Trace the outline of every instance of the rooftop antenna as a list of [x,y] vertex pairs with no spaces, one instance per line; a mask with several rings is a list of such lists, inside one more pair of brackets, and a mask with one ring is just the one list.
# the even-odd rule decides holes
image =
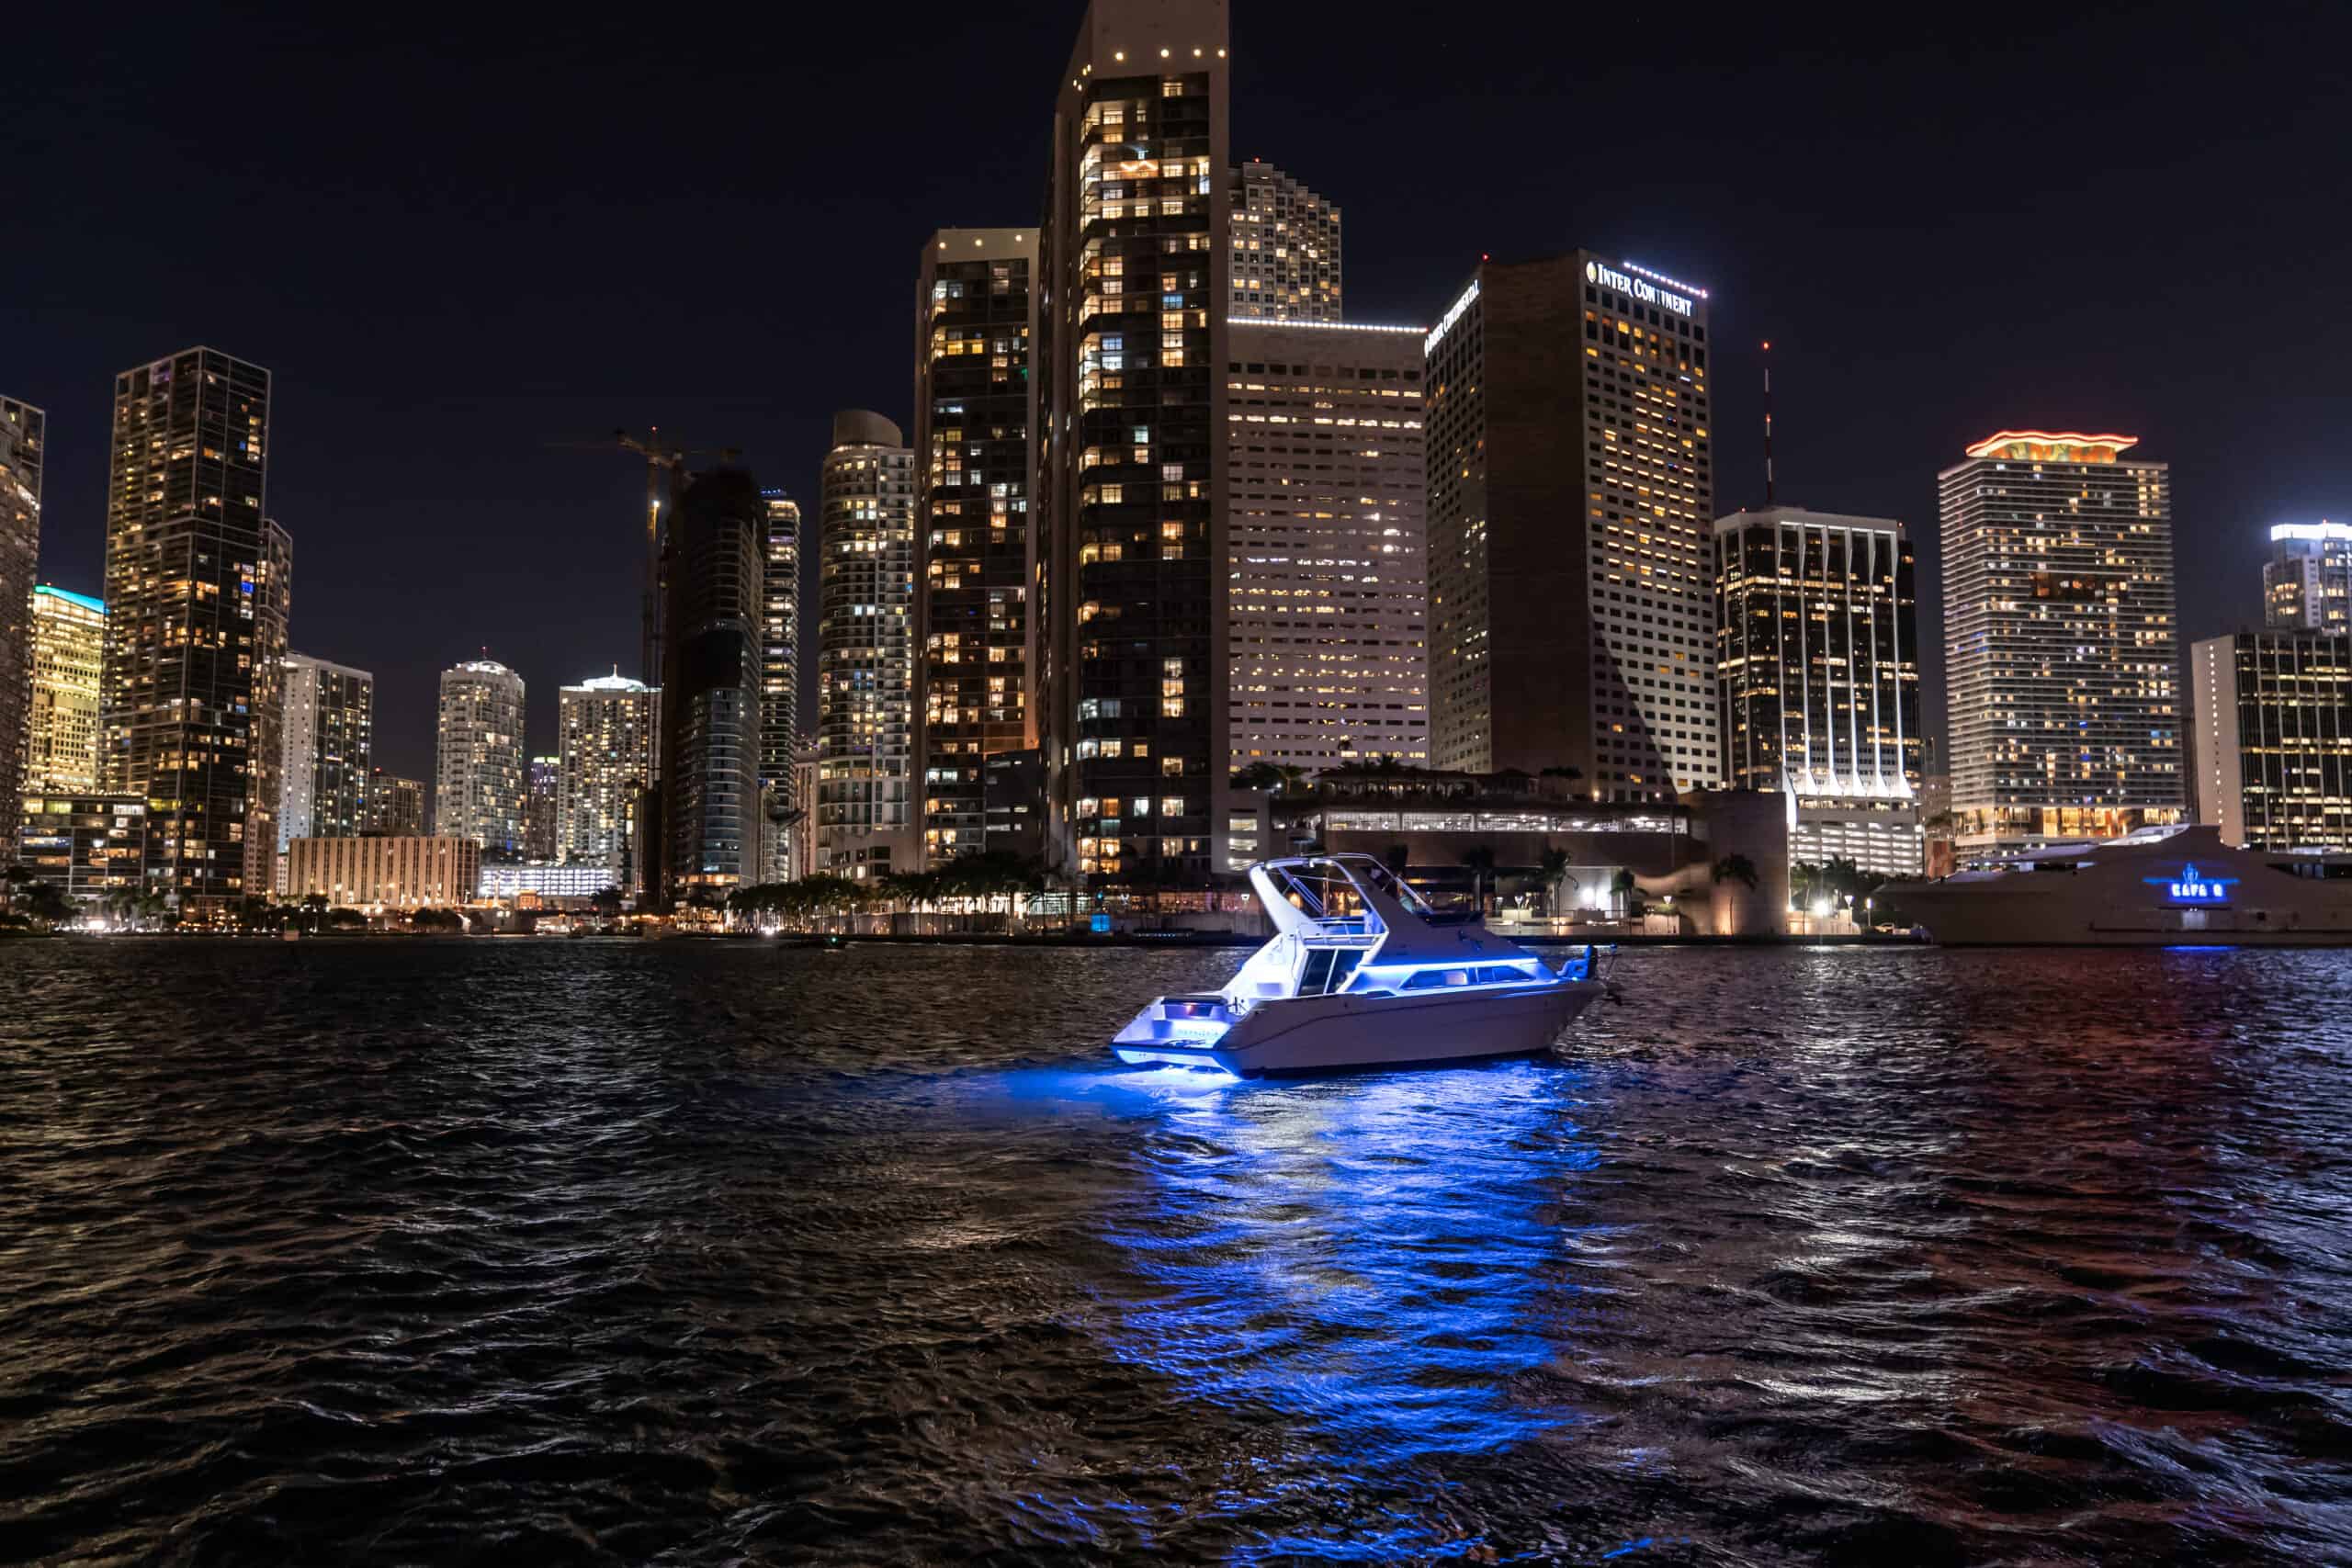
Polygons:
[[1768,509],[1774,504],[1774,473],[1772,451],[1772,399],[1770,360],[1770,343],[1768,339],[1762,344],[1764,358],[1763,380],[1764,400],[1764,458],[1766,472],[1765,504]]

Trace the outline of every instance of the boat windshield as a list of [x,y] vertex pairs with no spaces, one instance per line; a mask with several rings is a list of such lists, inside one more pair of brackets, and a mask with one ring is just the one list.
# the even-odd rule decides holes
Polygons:
[[1279,895],[1332,935],[1375,935],[1385,928],[1366,900],[1360,883],[1395,900],[1416,918],[1430,918],[1430,907],[1385,866],[1366,857],[1350,857],[1344,866],[1339,860],[1317,860],[1278,863],[1266,868]]

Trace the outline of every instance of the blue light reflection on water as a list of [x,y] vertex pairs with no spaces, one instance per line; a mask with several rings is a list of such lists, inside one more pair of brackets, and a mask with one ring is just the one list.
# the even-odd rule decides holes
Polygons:
[[[1106,1074],[1086,1092],[1128,1117],[1147,1184],[1103,1216],[1105,1237],[1127,1264],[1126,1278],[1102,1284],[1093,1324],[1112,1354],[1170,1379],[1180,1395],[1280,1421],[1292,1460],[1332,1483],[1505,1449],[1578,1421],[1578,1413],[1548,1395],[1545,1374],[1601,1290],[1572,1259],[1594,1228],[1567,1222],[1598,1151],[1581,1122],[1589,1074],[1547,1063],[1272,1085],[1234,1082],[1180,1069]],[[1396,1531],[1270,1540],[1265,1556],[1377,1561],[1470,1547],[1402,1524]]]

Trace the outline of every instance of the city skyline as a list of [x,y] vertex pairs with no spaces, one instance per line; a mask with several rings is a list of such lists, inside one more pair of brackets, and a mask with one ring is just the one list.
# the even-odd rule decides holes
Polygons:
[[[1248,6],[1236,9],[1233,164],[1271,161],[1346,210],[1349,318],[1430,322],[1479,253],[1524,257],[1587,244],[1708,286],[1725,347],[1717,382],[1719,510],[1762,502],[1757,339],[1775,338],[1781,498],[1829,511],[1898,517],[1927,534],[1935,470],[1962,442],[2004,425],[2132,430],[2178,475],[2184,641],[2259,619],[2255,577],[2268,526],[2347,513],[2323,371],[2346,346],[2341,321],[2304,320],[2293,302],[2318,293],[2344,220],[2288,202],[2295,149],[2325,126],[2326,98],[2260,96],[2267,56],[2292,51],[2287,36],[2197,40],[2200,86],[2230,106],[2226,139],[2161,126],[2137,168],[2007,177],[2144,90],[2131,61],[2162,57],[2168,25],[2061,25],[2014,62],[2000,40],[1935,40],[1905,23],[1873,46],[1914,73],[1953,83],[1996,59],[2023,77],[1931,131],[1888,121],[1891,89],[1856,61],[1798,59],[1732,27],[1693,39],[1679,63],[1699,105],[1650,145],[1668,180],[1616,169],[1603,141],[1548,207],[1472,155],[1574,93],[1596,111],[1624,108],[1656,74],[1582,79],[1536,27],[1510,49],[1455,35],[1424,53],[1400,29],[1369,26],[1329,38]],[[398,773],[427,773],[436,671],[486,644],[534,683],[533,730],[551,722],[560,682],[627,658],[636,640],[636,471],[548,448],[629,423],[743,447],[748,468],[809,506],[833,409],[866,405],[911,426],[902,338],[908,257],[935,217],[1016,222],[1036,216],[1037,104],[1077,17],[1047,6],[971,45],[990,87],[949,81],[896,138],[967,128],[969,158],[922,170],[916,193],[837,193],[795,155],[731,183],[794,225],[804,188],[852,204],[859,260],[815,317],[786,306],[800,291],[743,275],[686,284],[661,256],[610,271],[575,251],[543,304],[543,233],[511,231],[386,312],[371,268],[413,260],[413,244],[469,251],[463,203],[431,207],[383,263],[330,249],[405,177],[408,133],[465,138],[466,115],[441,128],[395,114],[382,146],[291,133],[341,121],[298,80],[296,44],[266,44],[258,68],[292,118],[245,179],[306,180],[332,148],[356,155],[340,197],[260,211],[268,254],[319,282],[281,299],[272,266],[247,279],[206,264],[169,274],[127,265],[120,234],[148,216],[79,192],[89,231],[10,258],[27,279],[0,315],[20,356],[2,391],[50,411],[42,581],[98,593],[107,377],[186,343],[219,343],[278,372],[272,501],[305,546],[295,636],[380,673],[381,754]],[[1955,231],[2098,193],[2122,206],[2162,181],[2228,170],[2229,192],[2144,232],[2066,236],[2018,257],[1949,243]],[[663,198],[616,196],[591,131],[513,175],[530,201],[603,228]],[[35,163],[36,186],[165,133],[135,109],[99,124],[66,93],[47,105],[43,126],[91,132],[95,152]],[[1413,148],[1332,88],[1351,67],[1384,71],[1421,96],[1439,134]],[[426,580],[387,594],[367,556],[379,536],[411,538],[406,561],[464,560],[469,592],[418,606]],[[1846,211],[1781,210],[1772,186],[1827,155],[1871,196]],[[455,390],[390,364],[378,347],[391,330],[467,345],[469,371]],[[1826,88],[1760,131],[1721,87],[1749,69]],[[522,101],[540,105],[594,89],[609,70],[591,37],[560,48]],[[419,401],[444,410],[451,440],[391,459],[373,413]],[[1922,537],[1924,683],[1941,689],[1934,543]],[[2182,291],[2224,285],[2244,297],[2228,322],[2184,316],[2172,303]],[[481,304],[522,268],[535,278],[513,321],[482,322]],[[827,367],[815,379],[766,375],[762,344]],[[363,59],[357,93],[390,92],[400,48]],[[2114,62],[2112,78],[2077,79],[2065,63],[2091,47]],[[593,352],[568,335],[583,305],[603,314]],[[659,128],[645,158],[675,165],[682,132]],[[694,47],[679,70],[741,70],[714,49]],[[196,48],[164,29],[124,41],[131,50]],[[522,40],[492,37],[481,59],[496,70]],[[2307,349],[2270,377],[2270,343]],[[577,547],[590,529],[608,529],[613,553]],[[2249,400],[2233,389],[2257,367],[2267,392]],[[906,69],[929,48],[909,42],[892,58]],[[788,112],[825,113],[830,87]]]

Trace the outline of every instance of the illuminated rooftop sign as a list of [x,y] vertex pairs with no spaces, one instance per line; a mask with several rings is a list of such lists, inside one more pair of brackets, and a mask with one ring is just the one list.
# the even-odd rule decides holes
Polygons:
[[2128,435],[2004,430],[1964,449],[1970,457],[1996,457],[2021,460],[2112,462],[2120,452],[2136,445],[2139,438]]
[[2313,525],[2283,524],[2273,525],[2269,536],[2272,541],[2352,541],[2352,525],[2324,521]]
[[1458,321],[1472,303],[1478,298],[1480,290],[1478,282],[1475,277],[1465,291],[1448,310],[1438,323],[1426,336],[1424,347],[1425,355],[1433,350],[1435,345]]
[[1695,306],[1691,297],[1659,286],[1653,280],[1663,275],[1650,274],[1630,263],[1623,264],[1632,271],[1620,272],[1597,262],[1588,262],[1585,269],[1588,282],[1616,290],[1648,304],[1657,305],[1685,317],[1692,316]]

